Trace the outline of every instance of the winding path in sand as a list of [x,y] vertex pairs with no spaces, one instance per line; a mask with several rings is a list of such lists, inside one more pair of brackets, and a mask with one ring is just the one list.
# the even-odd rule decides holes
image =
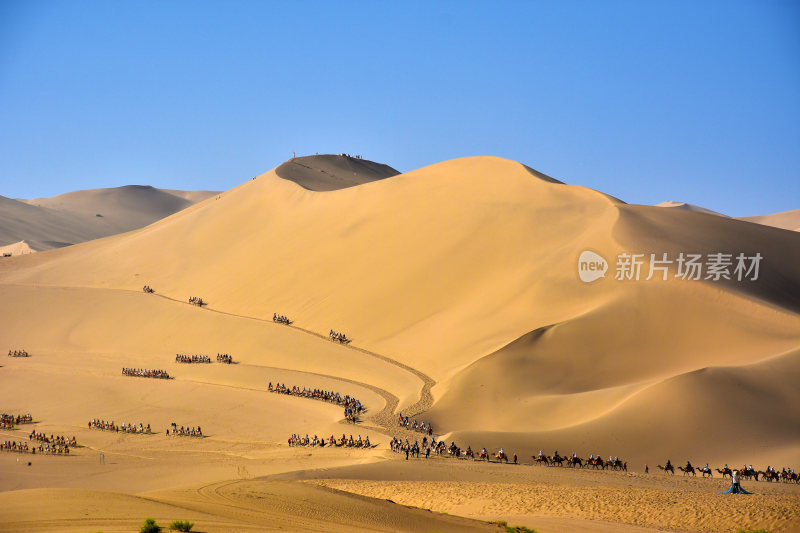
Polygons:
[[[432,388],[436,383],[430,376],[416,369],[385,356],[348,343],[341,345],[348,349],[357,351],[382,361],[414,375],[424,383],[420,393],[420,399],[406,409],[408,416],[413,419],[433,406]],[[337,380],[357,385],[369,389],[384,398],[386,403],[381,411],[366,418],[374,422],[376,426],[362,426],[367,428],[371,427],[378,431],[396,432],[401,429],[396,423],[395,414],[399,401],[398,397],[383,389],[358,381],[340,377],[336,377]],[[197,307],[204,311],[231,316],[236,318],[252,320],[277,327],[289,327],[306,334],[325,341],[332,342],[327,337],[317,332],[300,327],[295,324],[279,324],[267,319],[233,313],[208,307],[207,305]],[[177,303],[185,305],[195,305],[188,302],[157,293],[150,294]],[[303,372],[309,375],[321,375],[311,372]]]

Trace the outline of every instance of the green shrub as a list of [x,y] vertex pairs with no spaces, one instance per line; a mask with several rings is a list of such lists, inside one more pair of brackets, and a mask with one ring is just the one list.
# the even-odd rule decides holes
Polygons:
[[535,530],[528,528],[524,526],[506,526],[506,532],[509,533],[537,533]]
[[140,529],[140,533],[159,533],[162,528],[158,526],[153,518],[146,518],[143,525]]
[[194,524],[192,522],[186,521],[175,520],[170,524],[169,529],[171,530],[175,530],[183,532],[189,532],[192,528]]

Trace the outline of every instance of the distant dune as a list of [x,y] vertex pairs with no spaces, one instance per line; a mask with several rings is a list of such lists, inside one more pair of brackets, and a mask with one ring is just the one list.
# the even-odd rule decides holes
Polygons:
[[687,203],[683,202],[671,201],[666,201],[656,205],[656,207],[667,207],[702,213],[715,215],[720,216],[727,217],[727,215],[708,209],[702,207]]
[[296,183],[306,189],[316,191],[329,191],[342,189],[398,175],[398,171],[387,165],[345,155],[316,155],[293,158],[279,166],[274,171],[279,177]]
[[[765,215],[744,217],[736,217],[736,220],[740,220],[792,231],[800,231],[800,209]],[[726,215],[698,206],[682,202],[670,201],[659,203],[656,207],[667,207],[689,211],[727,217]]]
[[793,210],[766,215],[746,217],[738,218],[741,220],[793,231],[800,231],[800,209]]
[[15,243],[14,243],[3,246],[0,246],[0,253],[4,258],[8,254],[15,255],[19,255],[31,253],[36,251],[32,250],[26,241],[20,241]]
[[32,250],[39,251],[66,246],[140,228],[212,196],[218,193],[211,191],[175,191],[158,189],[148,186],[131,185],[115,188],[76,191],[49,198],[40,198],[29,200],[14,200],[0,196],[0,247],[25,240]]

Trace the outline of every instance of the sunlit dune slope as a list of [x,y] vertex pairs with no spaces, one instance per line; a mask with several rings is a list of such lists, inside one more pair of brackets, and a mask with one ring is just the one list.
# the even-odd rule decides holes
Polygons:
[[[47,253],[12,259],[0,264],[0,283],[139,290],[146,282],[163,295],[179,300],[198,295],[208,301],[208,309],[270,320],[273,312],[285,313],[301,327],[325,335],[331,329],[347,333],[353,343],[416,368],[439,383],[432,390],[437,403],[429,414],[440,429],[467,434],[543,436],[594,438],[618,446],[617,453],[630,453],[656,438],[668,443],[687,443],[697,426],[662,423],[650,413],[687,412],[699,401],[722,428],[735,419],[738,402],[745,398],[759,410],[778,410],[777,399],[792,400],[791,381],[774,383],[774,395],[744,394],[727,406],[707,403],[714,394],[730,395],[761,382],[757,364],[800,348],[800,234],[702,213],[625,204],[597,191],[560,183],[514,162],[489,156],[448,161],[387,179],[324,193],[311,191],[270,172],[140,230]],[[616,259],[620,253],[667,254],[673,260],[681,253],[762,255],[758,280],[679,280],[672,265],[667,280],[650,279],[645,265],[639,280],[614,280]],[[585,249],[601,255],[610,263],[605,279],[583,284],[578,275],[578,258]],[[755,441],[744,439],[732,443],[719,428],[702,436],[701,445],[743,454]],[[765,432],[766,417],[756,426],[773,450],[796,445],[793,431]],[[626,416],[637,421],[624,441],[603,433]],[[170,326],[150,328],[152,338],[171,336]],[[780,369],[791,374],[795,367],[793,354]],[[399,396],[411,394],[408,386],[389,386]],[[791,406],[784,411],[789,420],[800,419]]]
[[766,215],[745,217],[738,218],[741,220],[761,224],[794,231],[800,231],[800,209],[793,210]]
[[727,217],[727,215],[699,206],[691,204],[685,202],[671,201],[666,201],[656,205],[656,207],[666,207],[688,211],[696,212],[720,216]]

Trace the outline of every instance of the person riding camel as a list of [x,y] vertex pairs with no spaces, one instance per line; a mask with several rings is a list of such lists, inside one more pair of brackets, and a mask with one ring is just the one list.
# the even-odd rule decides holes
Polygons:
[[[670,469],[672,468],[671,461],[668,459],[666,462],[665,470],[666,469]],[[727,465],[726,466],[727,468]]]
[[685,468],[685,470],[689,471],[693,469],[693,468],[690,461],[687,460],[687,464]]

